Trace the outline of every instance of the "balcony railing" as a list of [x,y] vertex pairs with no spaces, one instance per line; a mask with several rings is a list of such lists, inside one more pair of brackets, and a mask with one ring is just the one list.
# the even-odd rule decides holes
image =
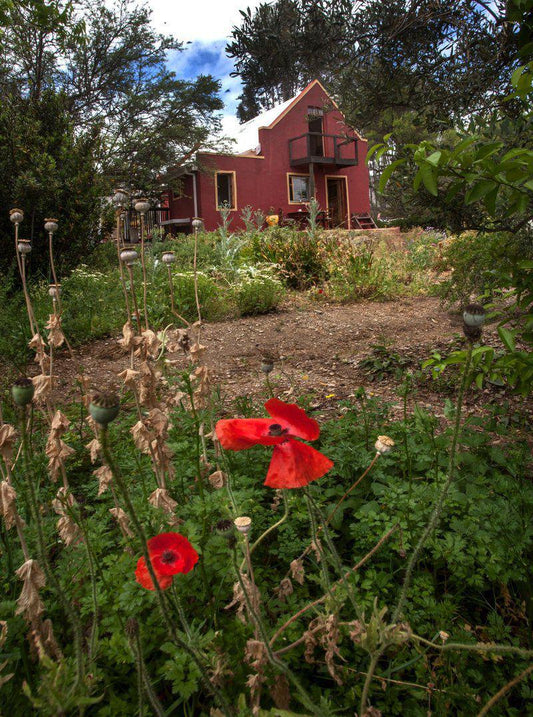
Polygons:
[[[135,243],[140,241],[140,215],[133,209],[129,209],[126,213],[123,224],[123,240],[127,243]],[[168,220],[170,212],[169,208],[161,208],[157,207],[149,209],[146,213],[144,221],[146,235],[146,239],[151,240],[153,229],[160,226],[163,221]]]
[[289,160],[292,167],[311,163],[344,166],[353,166],[358,164],[358,149],[357,138],[347,136],[309,132],[289,140]]

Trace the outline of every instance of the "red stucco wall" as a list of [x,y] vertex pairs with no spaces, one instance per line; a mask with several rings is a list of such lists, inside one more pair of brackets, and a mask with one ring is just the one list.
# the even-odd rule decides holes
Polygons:
[[[230,213],[233,218],[231,229],[244,228],[240,215],[247,204],[268,214],[271,208],[286,214],[305,208],[304,204],[289,204],[287,174],[308,174],[307,165],[294,167],[289,162],[289,139],[300,135],[308,131],[307,118],[309,106],[321,107],[331,104],[327,95],[318,83],[314,83],[272,128],[259,130],[259,141],[261,145],[261,157],[248,157],[202,154],[198,156],[200,171],[198,175],[198,210],[207,230],[215,229],[220,223],[220,216],[215,205],[214,171],[236,171],[237,210]],[[365,162],[367,142],[359,138],[358,143],[358,166],[338,167],[331,165],[314,165],[316,198],[322,208],[326,209],[326,176],[347,176],[349,213],[369,212],[369,195],[368,172]],[[323,116],[323,134],[333,134],[354,133],[344,123],[341,113],[334,108]],[[171,203],[171,216],[192,216],[190,206],[182,199]]]

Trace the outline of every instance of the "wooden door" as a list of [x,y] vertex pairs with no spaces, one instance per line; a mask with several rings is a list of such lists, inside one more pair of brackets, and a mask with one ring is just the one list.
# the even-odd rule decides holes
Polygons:
[[342,178],[327,178],[327,206],[331,227],[340,227],[347,228],[347,206],[346,181],[344,177]]

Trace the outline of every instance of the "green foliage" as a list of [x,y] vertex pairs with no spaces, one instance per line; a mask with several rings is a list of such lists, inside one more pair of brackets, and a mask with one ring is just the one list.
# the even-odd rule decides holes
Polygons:
[[238,311],[241,316],[262,314],[270,312],[277,308],[283,295],[283,288],[279,280],[274,277],[271,271],[259,268],[247,267],[238,271],[238,281],[233,291]]
[[376,344],[371,346],[371,354],[358,362],[358,367],[364,370],[370,381],[380,381],[385,378],[391,376],[399,380],[403,376],[406,369],[411,366],[412,360],[398,353],[391,350],[387,345],[381,344]]
[[310,237],[309,233],[287,228],[272,227],[265,231],[254,235],[251,240],[249,250],[250,254],[254,261],[275,265],[283,282],[290,288],[300,290],[308,288],[321,282],[327,278],[328,273],[323,260],[318,242]]

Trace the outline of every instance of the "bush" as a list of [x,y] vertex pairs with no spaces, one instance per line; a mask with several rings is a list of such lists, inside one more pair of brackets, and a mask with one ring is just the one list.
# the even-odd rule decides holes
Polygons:
[[247,267],[238,271],[238,282],[234,289],[234,297],[239,315],[243,316],[250,315],[257,315],[267,313],[277,308],[283,295],[283,288],[280,282],[266,270],[258,270],[253,267]]
[[289,288],[300,290],[306,289],[322,282],[328,278],[328,272],[320,242],[310,237],[308,233],[289,228],[274,227],[264,232],[259,232],[252,236],[248,250],[250,257],[256,262],[264,262],[275,265],[282,280]]
[[496,295],[501,287],[509,285],[509,279],[519,261],[533,259],[532,239],[527,233],[516,235],[502,232],[489,234],[468,232],[454,238],[447,243],[442,256],[442,267],[452,272],[450,278],[441,284],[440,293],[448,303],[467,303],[471,297],[490,299]]

